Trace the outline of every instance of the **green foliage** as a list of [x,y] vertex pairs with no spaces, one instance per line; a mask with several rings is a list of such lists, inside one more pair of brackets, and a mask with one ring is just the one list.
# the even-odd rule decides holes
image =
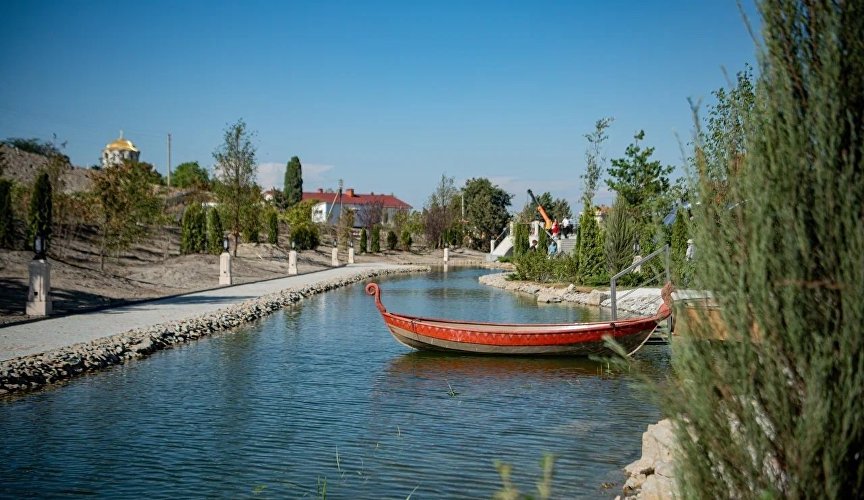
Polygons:
[[486,250],[490,240],[498,235],[508,223],[510,218],[508,208],[511,204],[512,195],[495,185],[485,178],[472,178],[467,181],[462,191],[464,197],[466,222],[466,230],[468,237],[468,246],[474,249]]
[[286,206],[290,208],[302,201],[303,186],[302,171],[302,166],[299,158],[294,155],[287,164],[284,179],[284,186],[283,191],[284,193]]
[[[698,317],[682,316],[677,323],[682,342],[673,349],[674,379],[662,389],[665,414],[673,416],[680,453],[675,463],[680,498],[861,498],[864,494],[864,337],[860,331],[864,318],[864,232],[860,217],[864,198],[864,44],[860,43],[864,25],[859,2],[789,2],[761,2],[764,48],[754,114],[733,104],[732,113],[744,118],[746,152],[734,175],[727,175],[726,199],[716,203],[715,178],[708,172],[723,172],[729,165],[708,155],[696,154],[699,204],[694,204],[691,228],[696,245],[695,287],[711,291],[719,304],[717,324]],[[721,345],[687,339],[717,334],[720,326],[729,339]]]
[[627,205],[623,197],[618,196],[610,212],[605,225],[605,242],[604,240],[607,269],[611,277],[633,263],[634,251],[633,245],[638,242],[638,236]]
[[12,181],[0,178],[0,247],[9,249],[13,247],[15,237],[14,226],[14,217],[12,199]]
[[528,251],[530,245],[529,238],[530,230],[528,224],[519,222],[514,223],[513,236],[513,257],[519,257]]
[[388,250],[395,250],[398,243],[398,239],[396,235],[392,230],[388,230],[386,238],[386,245]]
[[8,138],[0,142],[0,144],[5,144],[23,151],[48,157],[60,156],[65,159],[68,164],[69,158],[62,154],[61,148],[65,146],[64,142],[59,148],[54,141],[49,142],[35,138]]
[[660,207],[654,207],[654,202],[659,198],[667,194],[670,187],[668,176],[674,168],[670,166],[662,166],[659,160],[650,160],[654,151],[653,147],[641,148],[640,143],[644,138],[644,131],[640,130],[634,137],[634,141],[625,149],[625,158],[612,159],[612,165],[609,169],[610,178],[606,180],[607,185],[621,196],[632,207],[637,218],[642,221],[652,219],[651,210],[655,209],[665,215],[668,211],[663,212]]
[[541,247],[538,243],[538,251],[528,251],[518,258],[514,259],[515,273],[516,278],[520,280],[525,280],[534,281],[542,283],[554,281],[557,275],[556,268],[557,260],[549,259],[545,251],[545,247]]
[[368,246],[367,236],[367,232],[366,228],[362,228],[360,233],[359,242],[359,253],[366,253]]
[[202,253],[207,250],[206,216],[202,206],[196,202],[187,206],[184,211],[181,223],[181,237],[180,250],[181,254],[191,254]]
[[176,167],[171,174],[171,185],[180,188],[190,188],[202,190],[207,190],[210,186],[210,181],[208,172],[196,162],[184,162]]
[[37,234],[43,234],[47,244],[51,239],[53,206],[52,191],[52,187],[50,182],[48,173],[42,171],[34,182],[33,193],[30,200],[30,207],[28,221],[28,245],[32,244],[34,239]]
[[413,241],[411,233],[408,229],[404,229],[401,234],[400,241],[401,247],[403,251],[410,252]]
[[372,253],[380,253],[381,249],[380,248],[380,237],[381,227],[377,224],[372,227],[371,234],[371,244],[370,242],[371,249],[370,249]]
[[320,243],[319,229],[310,222],[306,223],[291,225],[291,231],[290,236],[295,245],[295,250],[305,250],[314,249],[318,247]]
[[[496,460],[494,464],[502,481],[502,489],[496,492],[493,496],[493,500],[511,500],[532,499],[536,497],[529,495],[523,495],[512,481],[512,465]],[[537,496],[537,500],[547,500],[552,497],[552,485],[554,474],[554,463],[556,459],[555,455],[550,453],[545,453],[541,462],[542,477],[536,482]]]
[[671,254],[673,279],[676,283],[682,281],[683,273],[685,266],[685,256],[689,237],[688,224],[686,212],[683,208],[679,208],[676,213],[676,217],[671,230],[670,252]]
[[614,119],[610,117],[605,117],[598,120],[595,124],[595,128],[593,132],[585,135],[589,145],[585,152],[586,172],[582,177],[584,181],[583,203],[593,207],[594,204],[593,199],[600,179],[605,168],[606,159],[603,155],[602,147],[608,138],[606,131],[611,125]]
[[207,249],[208,253],[216,255],[221,254],[223,250],[222,246],[223,242],[224,232],[218,210],[212,208],[207,211]]
[[606,274],[607,265],[602,232],[595,218],[595,210],[586,204],[583,208],[579,223],[580,232],[577,247],[578,268],[580,277],[579,281],[584,284],[593,283],[597,281]]
[[97,198],[101,217],[102,241],[101,255],[102,259],[100,266],[104,269],[104,259],[107,250],[119,251],[126,248],[133,242],[149,233],[149,225],[158,219],[161,214],[162,203],[155,195],[150,182],[151,177],[147,167],[135,162],[126,162],[97,172],[94,176],[94,192]]
[[266,212],[268,233],[268,237],[267,242],[271,244],[278,244],[278,214],[276,210],[271,209]]
[[240,119],[235,123],[227,127],[224,133],[223,142],[213,153],[215,164],[215,178],[214,187],[225,214],[225,223],[235,239],[234,252],[236,257],[238,237],[244,226],[248,237],[257,232],[257,227],[253,229],[248,210],[244,221],[244,211],[256,203],[260,197],[260,191],[255,183],[257,169],[255,159],[255,148],[251,141],[252,134],[248,132],[244,121]]
[[[242,232],[244,242],[256,244],[260,242],[260,238],[261,216],[262,208],[259,203],[251,203],[243,207],[241,212]],[[256,193],[250,194],[250,199],[254,198],[254,194],[261,193],[256,186],[252,186]]]
[[291,207],[285,211],[283,216],[286,223],[291,227],[312,223],[312,212],[313,208],[318,202],[314,200],[305,200]]

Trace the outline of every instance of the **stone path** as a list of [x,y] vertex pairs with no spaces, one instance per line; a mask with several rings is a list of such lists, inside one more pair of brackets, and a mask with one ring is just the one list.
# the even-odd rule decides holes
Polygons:
[[355,264],[316,272],[259,282],[225,287],[84,313],[0,327],[0,362],[19,357],[35,355],[81,343],[90,342],[129,331],[175,321],[180,321],[206,314],[259,297],[289,289],[299,289],[320,282],[335,280],[376,270],[385,271],[406,267],[404,266],[381,263]]

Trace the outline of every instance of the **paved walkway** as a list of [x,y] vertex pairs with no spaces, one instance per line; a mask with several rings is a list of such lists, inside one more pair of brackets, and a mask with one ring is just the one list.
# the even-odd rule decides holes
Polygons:
[[402,266],[382,263],[352,264],[352,265],[254,283],[231,286],[84,313],[7,326],[0,328],[0,362],[17,357],[37,354],[122,333],[139,328],[144,328],[164,323],[192,318],[252,299],[291,288],[300,289],[316,283],[340,279],[374,270],[394,269]]

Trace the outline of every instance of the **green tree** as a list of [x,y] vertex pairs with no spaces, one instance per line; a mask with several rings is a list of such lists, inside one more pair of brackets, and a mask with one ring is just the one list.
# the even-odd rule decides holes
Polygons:
[[514,225],[514,234],[512,235],[513,241],[513,255],[516,259],[528,251],[530,245],[529,238],[530,231],[527,223],[517,221]]
[[469,244],[470,248],[487,250],[490,240],[498,235],[508,223],[510,218],[508,208],[511,204],[512,196],[486,178],[473,178],[468,180],[462,190],[465,206],[466,225],[465,229],[469,237]]
[[[860,2],[767,1],[759,3],[763,39],[755,114],[743,123],[746,150],[724,200],[716,201],[717,189],[710,172],[723,172],[730,164],[696,152],[698,197],[690,227],[697,248],[694,287],[711,291],[719,306],[714,317],[680,315],[676,328],[682,341],[672,357],[674,378],[664,385],[664,413],[673,417],[680,452],[676,458],[676,480],[681,498],[859,498],[864,496],[864,397],[864,336],[860,333],[864,311],[864,230],[860,221],[864,195],[864,44],[860,41],[864,26]],[[695,341],[702,335],[714,336],[723,331],[728,341],[721,343]]]
[[10,249],[14,242],[14,218],[12,200],[12,181],[0,178],[0,247]]
[[34,239],[37,234],[41,234],[45,238],[45,242],[49,243],[51,239],[53,204],[51,183],[47,172],[42,172],[37,178],[34,183],[33,192],[30,202],[30,208],[28,222],[28,244],[32,244]]
[[398,238],[394,231],[388,229],[386,239],[387,250],[394,251],[398,243]]
[[267,219],[268,235],[268,243],[273,244],[278,244],[278,214],[276,210],[271,208],[267,211],[266,215]]
[[348,242],[352,240],[353,236],[353,230],[355,218],[355,210],[346,208],[341,211],[339,221],[339,225],[338,229],[340,246],[343,250],[347,250]]
[[359,253],[367,253],[367,247],[368,243],[367,238],[367,232],[366,228],[362,228],[360,233],[359,242]]
[[228,126],[224,133],[224,142],[213,154],[215,162],[216,180],[216,193],[225,212],[227,225],[230,232],[234,237],[234,255],[236,256],[240,233],[243,227],[243,212],[260,199],[260,192],[255,185],[257,169],[255,162],[255,148],[251,141],[252,134],[248,132],[246,124],[241,118],[236,123]]
[[577,245],[577,264],[580,280],[584,284],[594,284],[604,278],[607,265],[603,239],[601,230],[595,218],[595,212],[592,207],[586,204],[583,208],[583,212],[579,221],[579,237]]
[[297,250],[309,250],[317,248],[320,243],[320,237],[318,227],[310,223],[302,223],[291,227],[290,237]]
[[638,240],[638,236],[625,200],[618,196],[610,212],[605,225],[605,238],[604,243],[607,267],[610,277],[633,263],[634,251],[634,245]]
[[190,188],[202,190],[208,190],[210,186],[210,181],[208,172],[196,162],[184,162],[176,167],[172,173],[171,177],[172,185],[179,188]]
[[[261,216],[262,208],[260,203],[257,200],[244,206],[241,212],[242,235],[245,242],[256,244],[260,242]],[[260,189],[255,185],[249,190],[254,191],[248,195],[250,200],[255,200],[256,196],[260,199]]]
[[644,131],[640,130],[634,137],[634,141],[625,149],[625,157],[612,160],[612,165],[609,169],[610,178],[606,180],[607,186],[624,198],[628,205],[632,207],[639,213],[648,206],[651,201],[666,193],[670,187],[670,182],[668,176],[672,171],[674,167],[661,165],[659,160],[650,160],[655,148],[649,147],[643,149],[640,143],[645,137]]
[[291,207],[302,201],[303,188],[302,167],[300,160],[296,155],[290,159],[286,166],[286,171],[284,177],[284,188],[285,202],[287,207]]
[[187,206],[184,211],[181,223],[181,239],[180,250],[181,254],[194,254],[204,252],[207,248],[206,216],[201,204],[194,203]]
[[679,207],[676,211],[676,216],[672,226],[670,246],[673,276],[680,280],[685,262],[685,257],[689,235],[686,212],[684,209]]
[[377,224],[373,226],[371,234],[371,242],[370,244],[372,253],[380,253],[381,249],[380,248],[380,235],[381,227]]
[[595,121],[595,128],[593,132],[589,134],[585,134],[585,137],[589,143],[585,153],[586,171],[582,177],[584,181],[583,203],[593,206],[598,183],[605,168],[606,159],[603,155],[603,146],[608,138],[606,130],[610,127],[614,119],[610,117],[605,117]]
[[400,241],[401,247],[403,251],[410,252],[413,241],[411,233],[408,229],[404,229],[401,234]]
[[155,195],[150,182],[151,177],[146,166],[142,166],[136,162],[126,162],[98,171],[94,174],[94,192],[98,201],[101,221],[102,240],[100,252],[100,269],[104,270],[104,261],[108,250],[120,251],[126,248],[133,242],[149,233],[151,224],[161,216],[162,203]]
[[210,254],[218,255],[223,252],[223,245],[224,231],[218,209],[212,208],[207,211],[207,249]]

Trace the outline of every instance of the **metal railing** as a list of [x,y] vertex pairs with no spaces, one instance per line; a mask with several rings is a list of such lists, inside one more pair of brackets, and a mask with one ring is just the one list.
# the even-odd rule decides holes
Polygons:
[[[652,283],[665,274],[665,279],[660,286],[671,280],[670,265],[670,246],[667,244],[664,246],[632,264],[615,275],[610,280],[610,292],[611,314],[613,321],[617,320],[617,304],[619,300],[624,298],[638,289]],[[617,282],[620,277],[656,258],[661,255],[664,257],[664,270],[656,275],[630,290],[619,298],[617,295]]]

